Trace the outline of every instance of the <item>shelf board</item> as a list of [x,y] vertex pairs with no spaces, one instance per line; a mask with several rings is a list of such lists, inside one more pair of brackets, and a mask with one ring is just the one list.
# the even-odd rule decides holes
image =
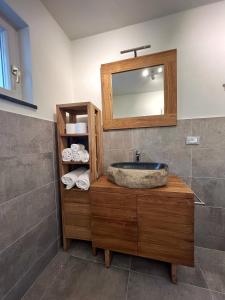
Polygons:
[[88,136],[88,133],[84,133],[80,134],[60,134],[61,137],[77,137]]
[[64,188],[64,193],[73,191],[76,192],[81,192],[86,193],[90,191],[88,190],[83,190],[76,187],[71,188],[73,189],[68,189]]
[[82,162],[77,162],[71,161],[67,162],[65,161],[61,161],[61,164],[66,165],[89,165],[89,162],[86,163]]

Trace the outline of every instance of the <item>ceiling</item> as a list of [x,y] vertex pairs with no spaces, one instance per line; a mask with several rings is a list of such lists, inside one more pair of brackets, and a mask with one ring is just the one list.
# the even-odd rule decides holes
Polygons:
[[134,24],[160,17],[188,9],[211,3],[218,2],[218,0],[62,0],[41,0],[55,19],[59,24],[70,39],[76,39],[96,34]]

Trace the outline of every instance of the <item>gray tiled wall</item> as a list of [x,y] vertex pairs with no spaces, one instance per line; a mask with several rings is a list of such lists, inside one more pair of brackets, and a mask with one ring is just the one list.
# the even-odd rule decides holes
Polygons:
[[[195,244],[202,247],[225,250],[225,118],[208,118],[206,119],[180,120],[176,127],[169,127],[137,129],[104,132],[104,150],[105,172],[109,163],[116,162],[133,160],[135,149],[141,151],[142,157],[142,161],[156,161],[168,163],[169,167],[171,173],[179,175],[190,185],[195,192],[206,204],[206,206],[196,206],[195,215]],[[185,144],[185,139],[187,135],[195,135],[200,136],[200,145],[191,146]]]
[[57,253],[58,241],[60,233],[58,218],[58,207],[59,203],[57,190],[58,178],[56,166],[56,153],[55,124],[51,122],[6,112],[0,110],[0,229],[0,299],[20,299],[24,293],[51,259]]
[[[1,111],[0,112],[0,247],[0,299],[7,300],[20,298],[57,251],[57,247],[60,234],[60,216],[58,208],[59,204],[57,161],[56,154],[55,123]],[[169,164],[170,172],[181,176],[206,203],[206,207],[196,206],[196,245],[203,247],[225,250],[225,118],[213,118],[209,119],[184,120],[179,121],[177,127],[138,129],[104,132],[104,149],[105,171],[111,162],[132,160],[135,149],[141,150],[143,161],[162,161]],[[185,137],[192,134],[201,136],[201,144],[197,146],[185,146]]]

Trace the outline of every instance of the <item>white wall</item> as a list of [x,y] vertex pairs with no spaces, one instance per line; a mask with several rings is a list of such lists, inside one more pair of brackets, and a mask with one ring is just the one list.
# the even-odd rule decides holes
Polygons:
[[164,91],[157,91],[153,92],[143,93],[131,94],[127,94],[123,95],[113,96],[113,114],[115,118],[120,118],[131,117],[151,115],[160,115],[164,113]]
[[16,12],[30,27],[30,33],[32,56],[33,97],[33,101],[38,107],[38,111],[2,100],[0,100],[0,109],[44,119],[53,120],[56,103],[72,102],[73,96],[71,57],[71,42],[67,37],[59,26],[39,0],[7,0],[7,2]]
[[[100,64],[130,57],[132,55],[119,55],[120,50],[148,44],[152,44],[151,53],[170,49],[177,48],[178,52],[178,119],[201,117],[225,116],[225,94],[222,84],[225,83],[225,0],[217,3],[150,21],[78,40],[73,41],[73,71],[74,94],[76,101],[91,99],[101,108]],[[148,51],[142,53],[150,53]]]

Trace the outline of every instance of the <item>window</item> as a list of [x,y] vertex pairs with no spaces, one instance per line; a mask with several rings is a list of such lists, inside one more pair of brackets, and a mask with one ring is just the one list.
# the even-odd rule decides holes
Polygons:
[[32,103],[32,81],[31,58],[31,53],[29,33],[29,27],[5,2],[1,0],[0,3],[0,99],[8,100],[35,108],[37,107]]
[[4,27],[0,27],[0,87],[6,89],[10,90],[11,88],[10,70],[9,57],[9,53],[7,32]]

